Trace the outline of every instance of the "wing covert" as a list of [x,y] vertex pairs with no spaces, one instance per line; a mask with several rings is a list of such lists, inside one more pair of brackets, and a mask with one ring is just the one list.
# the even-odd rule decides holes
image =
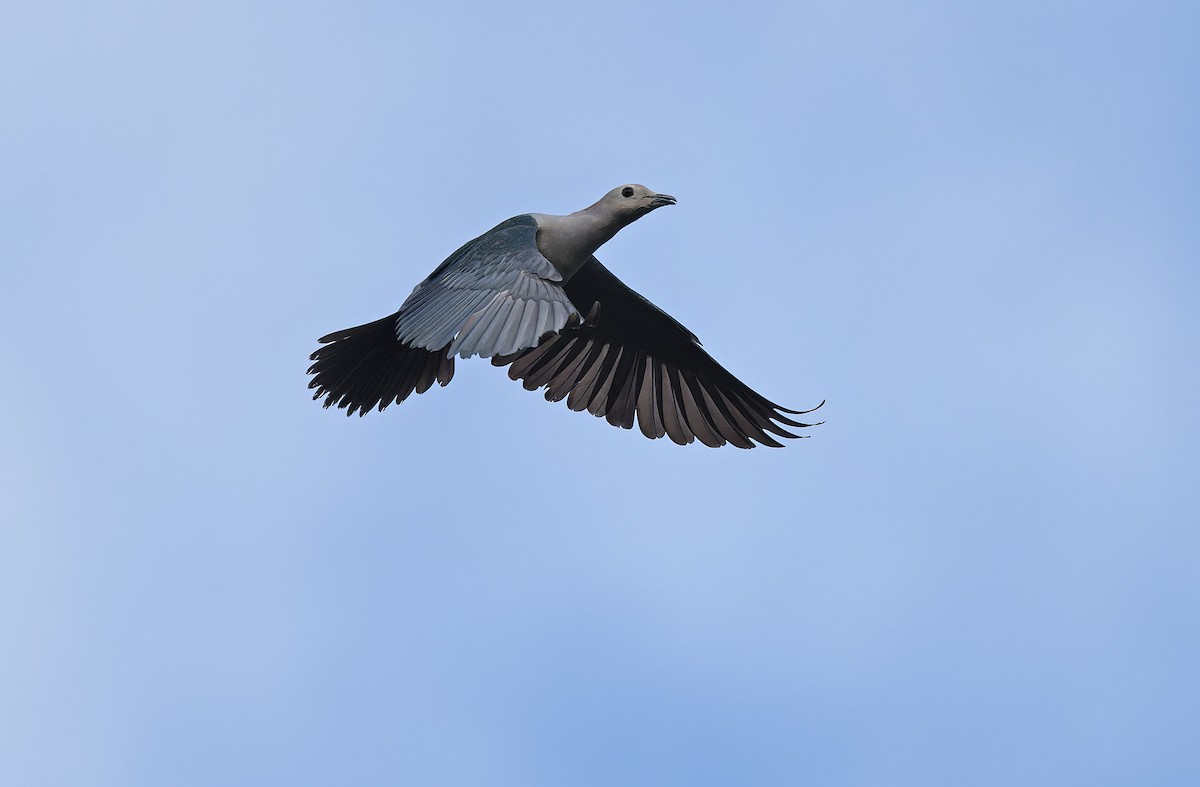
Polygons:
[[531,215],[523,215],[508,220],[461,247],[415,288],[401,307],[396,321],[396,336],[402,343],[430,350],[448,347],[447,355],[472,356],[510,355],[535,346],[547,332],[561,330],[577,310],[563,288],[562,276],[539,251],[536,242],[538,224]]

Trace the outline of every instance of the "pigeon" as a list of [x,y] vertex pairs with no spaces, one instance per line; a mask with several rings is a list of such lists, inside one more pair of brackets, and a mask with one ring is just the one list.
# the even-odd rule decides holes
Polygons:
[[613,189],[592,205],[569,215],[524,214],[508,219],[455,251],[412,291],[396,313],[370,323],[329,333],[318,340],[322,346],[310,355],[313,398],[360,415],[429,390],[435,381],[445,387],[454,375],[454,357],[483,356],[531,391],[544,387],[547,401],[565,401],[572,411],[586,411],[626,430],[637,424],[647,438],[667,437],[681,446],[697,440],[707,446],[782,447],[777,438],[801,437],[786,429],[816,426],[792,418],[818,409],[790,410],[762,397],[716,362],[687,328],[626,285],[597,260],[594,253],[624,227],[660,207],[677,204],[676,198],[630,183]]

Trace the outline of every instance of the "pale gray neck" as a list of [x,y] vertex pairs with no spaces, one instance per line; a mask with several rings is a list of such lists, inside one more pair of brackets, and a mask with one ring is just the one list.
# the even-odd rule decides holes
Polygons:
[[563,217],[543,214],[531,214],[538,223],[537,246],[542,255],[547,258],[567,280],[606,242],[628,223],[608,211],[602,210],[598,204]]

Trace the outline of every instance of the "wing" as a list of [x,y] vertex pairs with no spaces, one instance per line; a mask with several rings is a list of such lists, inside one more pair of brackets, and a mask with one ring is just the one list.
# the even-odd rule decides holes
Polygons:
[[396,314],[374,322],[328,334],[318,341],[323,345],[311,355],[309,388],[315,389],[314,399],[325,397],[324,407],[335,406],[362,415],[376,406],[380,409],[430,388],[435,380],[445,386],[454,375],[454,356],[510,354],[536,346],[543,335],[579,321],[577,311],[563,289],[561,275],[536,247],[537,220],[527,214],[510,219],[461,247],[415,288]]
[[460,356],[510,354],[535,346],[547,332],[560,330],[577,310],[564,291],[562,277],[536,247],[537,222],[532,216],[525,215],[512,218],[463,246],[418,285],[397,313],[396,338],[410,346],[433,350],[449,346],[448,354]]
[[546,398],[551,401],[566,399],[570,409],[605,417],[611,425],[631,429],[636,419],[643,434],[651,438],[666,436],[678,444],[689,444],[695,439],[715,448],[727,443],[744,448],[755,448],[755,442],[774,447],[783,445],[771,436],[799,437],[780,426],[803,427],[813,426],[787,417],[812,412],[786,409],[762,397],[727,371],[702,349],[693,333],[620,281],[593,257],[564,285],[568,297],[588,318],[582,325],[568,329],[519,354],[492,358],[495,366],[510,364],[509,376],[531,391],[546,385]]

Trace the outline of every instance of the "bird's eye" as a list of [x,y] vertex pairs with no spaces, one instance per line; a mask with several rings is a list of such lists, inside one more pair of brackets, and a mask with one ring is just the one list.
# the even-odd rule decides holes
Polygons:
[[626,198],[632,197],[634,194],[634,190],[631,186],[627,186],[622,189],[622,196]]

